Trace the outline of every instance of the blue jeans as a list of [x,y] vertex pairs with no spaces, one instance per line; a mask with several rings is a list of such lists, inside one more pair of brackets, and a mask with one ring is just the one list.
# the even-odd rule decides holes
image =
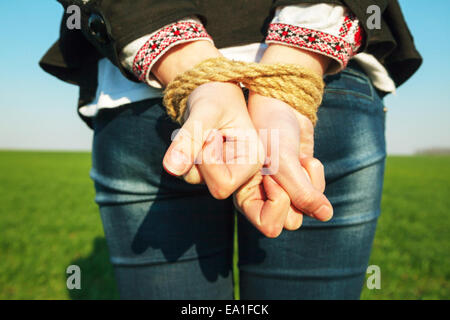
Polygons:
[[[93,166],[90,177],[95,181],[96,195],[121,298],[148,299],[233,299],[232,265],[235,215],[231,199],[217,200],[210,196],[205,186],[188,184],[167,174],[162,167],[162,158],[170,142],[171,134],[177,127],[166,115],[160,99],[151,99],[116,109],[103,111],[94,119]],[[240,289],[242,299],[358,299],[363,285],[380,208],[385,158],[384,115],[382,99],[365,74],[357,68],[349,67],[343,73],[325,78],[327,85],[315,133],[315,155],[325,166],[327,184],[326,194],[334,207],[334,218],[325,223],[305,217],[303,225],[298,231],[285,231],[276,239],[265,238],[239,213],[238,218]]]

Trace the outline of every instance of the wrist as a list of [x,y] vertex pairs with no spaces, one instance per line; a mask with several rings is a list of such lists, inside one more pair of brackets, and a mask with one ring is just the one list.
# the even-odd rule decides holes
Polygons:
[[204,60],[210,58],[220,57],[222,56],[219,51],[211,42],[200,40],[178,45],[169,50],[164,56],[156,62],[152,69],[152,72],[159,81],[165,86],[173,80],[178,75],[190,69]]
[[255,126],[259,128],[263,128],[272,127],[272,125],[276,123],[277,127],[279,123],[288,122],[295,118],[295,113],[299,112],[286,103],[280,100],[262,95],[250,90],[248,98],[248,110],[250,117],[254,122]]
[[273,119],[277,119],[278,124],[280,127],[293,125],[292,121],[294,120],[299,127],[313,127],[311,120],[307,117],[286,103],[280,100],[264,96],[250,90],[248,100],[248,109],[250,117],[257,128],[267,128],[273,121]]

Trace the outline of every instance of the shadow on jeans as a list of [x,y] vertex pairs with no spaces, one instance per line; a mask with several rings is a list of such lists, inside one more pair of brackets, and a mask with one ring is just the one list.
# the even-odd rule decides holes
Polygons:
[[76,289],[68,290],[69,295],[72,300],[90,300],[113,299],[118,299],[119,297],[114,277],[114,272],[111,264],[109,261],[109,255],[105,237],[96,237],[93,242],[93,250],[89,256],[76,259],[71,261],[71,265],[78,265],[81,270],[81,289]]

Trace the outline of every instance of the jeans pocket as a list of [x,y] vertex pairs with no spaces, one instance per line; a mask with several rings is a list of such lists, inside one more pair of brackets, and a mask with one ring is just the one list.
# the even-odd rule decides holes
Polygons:
[[356,69],[351,68],[347,68],[339,74],[326,77],[325,80],[326,85],[325,90],[325,94],[334,94],[351,95],[355,96],[359,98],[366,99],[373,101],[375,97],[374,87],[373,86],[370,79],[362,72]]

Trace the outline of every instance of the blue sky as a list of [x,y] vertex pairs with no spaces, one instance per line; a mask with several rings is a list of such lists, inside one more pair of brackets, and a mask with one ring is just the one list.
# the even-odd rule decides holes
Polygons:
[[[62,9],[56,1],[48,0],[32,1],[26,0],[0,1],[0,20],[2,24],[0,31],[0,42],[3,46],[0,55],[0,149],[43,149],[90,150],[92,133],[77,116],[75,107],[78,93],[77,87],[62,82],[44,73],[38,66],[39,59],[58,36],[58,29]],[[419,50],[424,58],[424,64],[411,80],[399,88],[396,96],[388,96],[385,101],[388,108],[387,129],[388,153],[393,154],[408,154],[420,149],[431,147],[450,147],[450,64],[449,60],[450,44],[450,1],[446,0],[421,1],[417,0],[401,0],[400,3]]]

